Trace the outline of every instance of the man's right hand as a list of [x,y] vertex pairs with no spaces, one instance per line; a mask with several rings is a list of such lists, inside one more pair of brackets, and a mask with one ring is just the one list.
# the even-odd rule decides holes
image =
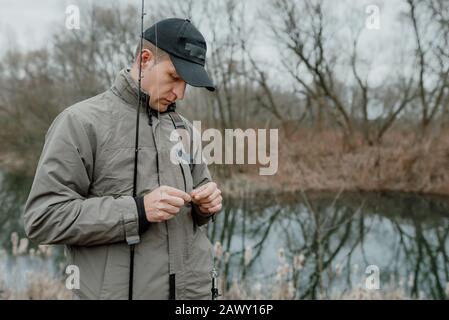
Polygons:
[[191,201],[190,195],[178,189],[172,187],[166,186],[161,186],[149,193],[144,196],[144,204],[146,215],[147,220],[150,222],[160,222],[168,220],[174,217],[179,211],[182,206]]

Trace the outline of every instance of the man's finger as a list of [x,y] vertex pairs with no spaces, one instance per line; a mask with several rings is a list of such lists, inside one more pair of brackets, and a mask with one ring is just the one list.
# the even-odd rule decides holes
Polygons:
[[194,194],[193,197],[194,199],[198,200],[210,195],[216,188],[216,184],[212,182],[205,185],[205,188],[199,192]]
[[191,200],[191,199],[190,195],[183,191],[169,186],[164,186],[163,189],[166,193],[172,196],[178,197],[183,199],[186,202],[190,202]]
[[169,219],[173,218],[175,215],[170,214],[162,210],[158,210],[157,215],[154,220],[154,222],[162,222]]
[[175,215],[164,212],[164,214],[161,220],[161,222],[172,219],[174,216],[175,218]]
[[205,197],[202,199],[200,199],[200,203],[202,204],[206,204],[210,203],[219,197],[221,197],[221,191],[219,189],[215,189],[209,196]]
[[203,208],[202,206],[203,210],[201,211],[205,211],[210,214],[218,212],[222,209],[222,205],[221,203],[211,208]]
[[185,204],[184,199],[176,196],[168,195],[170,194],[166,194],[162,196],[162,200],[163,202],[168,204],[179,208],[183,206]]
[[195,189],[191,192],[191,195],[195,195],[205,189],[210,184],[208,183],[205,184]]
[[208,203],[200,203],[201,207],[206,208],[211,208],[215,206],[216,206],[222,202],[221,196],[218,197],[212,201]]
[[168,203],[163,203],[160,210],[164,211],[165,212],[170,214],[175,215],[179,212],[180,208],[181,207],[174,206]]

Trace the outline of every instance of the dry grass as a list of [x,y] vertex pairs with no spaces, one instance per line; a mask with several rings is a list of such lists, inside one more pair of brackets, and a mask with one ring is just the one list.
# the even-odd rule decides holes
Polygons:
[[67,300],[72,299],[72,292],[66,288],[62,279],[55,278],[45,272],[40,272],[31,274],[28,276],[26,288],[22,290],[12,290],[4,289],[3,292],[0,288],[1,295],[0,298],[8,300],[55,300]]
[[[350,141],[351,148],[344,141],[341,131],[333,129],[327,129],[320,131],[308,128],[293,129],[286,124],[279,129],[279,163],[277,173],[273,176],[259,176],[259,165],[211,165],[211,172],[227,197],[247,195],[257,191],[295,192],[300,190],[309,191],[328,191],[332,192],[349,191],[396,191],[427,194],[449,195],[449,129],[445,129],[429,134],[423,138],[412,129],[404,130],[392,129],[385,134],[381,144],[371,146],[364,142],[360,133],[355,132]],[[14,172],[27,172],[24,160],[2,152],[0,156],[0,164],[4,170]],[[34,175],[34,169],[30,171]]]
[[[0,299],[15,300],[43,300],[58,299],[56,300],[72,299],[72,292],[65,287],[63,280],[53,276],[45,270],[37,270],[26,274],[26,282],[23,289],[18,289],[7,287],[5,279],[3,277],[5,273],[3,272],[0,273]],[[48,245],[39,245],[37,249],[29,248],[29,242],[27,238],[22,238],[20,239],[17,232],[13,232],[11,235],[11,252],[14,257],[23,256],[27,256],[30,258],[47,259],[52,258],[53,253],[52,246]],[[15,277],[15,271],[13,270],[9,276]],[[1,255],[6,255],[3,251]]]
[[[280,248],[277,257],[278,267],[273,277],[261,274],[256,276],[254,281],[246,280],[244,281],[234,278],[227,290],[224,281],[225,275],[222,274],[219,280],[219,292],[222,294],[221,299],[228,300],[266,299],[273,300],[295,300],[300,299],[300,291],[304,291],[306,284],[296,280],[303,271],[305,263],[305,257],[301,254],[292,256],[292,259],[287,259],[284,249]],[[426,299],[425,293],[420,292],[418,297],[412,297],[408,294],[411,284],[402,278],[395,280],[395,277],[390,277],[390,281],[386,284],[382,284],[382,288],[378,290],[369,290],[365,288],[365,277],[360,284],[355,284],[352,288],[343,290],[334,288],[331,284],[329,288],[317,288],[317,294],[316,299],[321,300],[399,300]],[[215,242],[215,257],[218,259],[216,264],[220,274],[220,269],[225,270],[225,266],[229,261],[229,252],[224,252],[220,242]],[[252,258],[251,248],[247,247],[244,254],[245,258],[245,267]],[[347,277],[342,275],[341,268],[336,266],[332,271],[333,277],[338,278]],[[447,282],[446,293],[449,299],[449,283]]]
[[[286,300],[299,299],[298,292],[299,288],[294,284],[299,282],[293,281],[293,274],[301,273],[305,263],[305,258],[302,254],[294,256],[290,262],[286,257],[283,249],[279,249],[278,254],[278,267],[273,278],[266,275],[259,275],[256,282],[233,280],[230,288],[225,291],[224,276],[219,277],[219,291],[222,295],[221,299],[226,300],[230,299],[237,300],[255,299]],[[72,292],[65,287],[63,278],[55,277],[44,271],[29,274],[24,289],[16,290],[6,288],[4,279],[2,277],[3,273],[0,273],[0,299],[13,300],[17,299],[24,300],[64,300],[73,299]],[[414,299],[408,296],[404,287],[405,280],[401,279],[397,282],[391,279],[389,283],[380,290],[366,290],[361,285],[346,291],[335,291],[329,290],[330,294],[318,293],[317,299],[356,300],[393,300]],[[229,253],[224,251],[221,245],[218,241],[215,245],[215,253],[220,274],[220,267],[229,262]],[[245,267],[249,264],[252,258],[251,246],[245,250]],[[336,266],[335,275],[341,278],[341,269]],[[449,282],[446,288],[446,294],[449,299]],[[420,293],[418,299],[425,299],[424,293]],[[30,253],[22,252],[19,255],[25,255]]]
[[[2,289],[2,284],[0,281],[0,299],[14,300],[18,299],[23,300],[69,300],[73,298],[72,294],[69,290],[65,288],[63,280],[55,278],[44,272],[30,275],[26,289],[18,291],[14,291]],[[298,299],[295,295],[296,289],[291,281],[279,280],[272,284],[263,286],[259,283],[255,283],[249,290],[245,284],[242,285],[239,281],[234,280],[229,290],[224,293],[220,298],[226,300],[230,299],[237,300],[256,299],[285,300]],[[319,296],[318,299],[337,299],[360,300],[373,300],[392,299],[396,300],[411,299],[402,289],[390,290],[377,290],[369,291],[364,289],[356,288],[347,292],[336,295],[332,295],[329,297]],[[220,292],[224,292],[221,287]]]
[[263,188],[275,189],[279,192],[312,191],[397,191],[430,194],[449,195],[449,138],[449,130],[445,130],[424,139],[418,139],[413,131],[392,130],[387,133],[380,145],[371,146],[363,142],[360,136],[353,136],[351,148],[347,148],[342,136],[338,131],[329,130],[320,132],[308,129],[299,129],[295,131],[284,128],[279,131],[279,166],[277,174],[273,176],[259,176],[256,168],[245,168],[244,172],[233,173],[232,180],[228,177],[222,178],[220,182],[227,195],[237,195],[247,190],[259,190]]

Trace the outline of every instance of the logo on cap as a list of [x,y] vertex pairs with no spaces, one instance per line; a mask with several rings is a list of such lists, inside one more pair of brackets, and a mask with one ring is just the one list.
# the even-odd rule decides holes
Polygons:
[[204,48],[197,46],[191,43],[186,43],[185,48],[188,52],[189,51],[190,56],[191,56],[204,60],[206,51]]

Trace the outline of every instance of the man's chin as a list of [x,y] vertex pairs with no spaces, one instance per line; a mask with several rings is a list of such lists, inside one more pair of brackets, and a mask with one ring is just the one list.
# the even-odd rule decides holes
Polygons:
[[150,105],[151,108],[156,111],[163,112],[167,110],[169,105],[172,103],[164,102],[159,102],[157,105],[157,106]]

